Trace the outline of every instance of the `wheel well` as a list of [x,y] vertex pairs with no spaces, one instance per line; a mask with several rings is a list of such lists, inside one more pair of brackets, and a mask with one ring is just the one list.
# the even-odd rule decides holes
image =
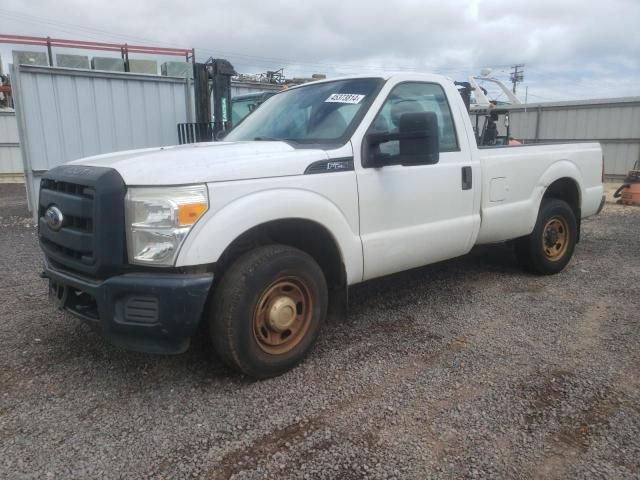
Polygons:
[[562,200],[566,202],[570,206],[574,213],[578,227],[578,241],[580,236],[581,205],[580,192],[579,188],[575,180],[565,177],[554,181],[547,189],[542,199],[551,198]]
[[271,221],[254,227],[237,237],[224,251],[215,267],[216,275],[221,277],[225,270],[240,256],[250,250],[259,246],[274,244],[281,244],[291,246],[303,251],[313,257],[324,273],[329,290],[346,288],[346,273],[339,248],[333,236],[325,227],[318,223],[310,220],[291,218]]

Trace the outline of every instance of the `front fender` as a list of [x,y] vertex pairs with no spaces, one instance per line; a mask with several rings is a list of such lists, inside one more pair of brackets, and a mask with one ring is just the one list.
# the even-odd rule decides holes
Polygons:
[[356,283],[362,280],[363,270],[362,247],[358,232],[353,229],[345,216],[335,203],[320,194],[307,190],[292,188],[277,188],[257,192],[242,196],[226,204],[219,209],[210,211],[197,223],[186,239],[179,253],[176,266],[202,265],[216,262],[228,246],[242,234],[254,227],[272,221],[293,218],[298,218],[313,221],[325,227],[333,236],[339,248],[349,284]]

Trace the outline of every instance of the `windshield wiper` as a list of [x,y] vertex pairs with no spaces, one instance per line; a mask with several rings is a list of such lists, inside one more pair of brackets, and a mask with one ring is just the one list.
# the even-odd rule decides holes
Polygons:
[[285,139],[263,136],[258,136],[253,139],[255,141],[281,141]]
[[254,141],[280,141],[289,144],[290,146],[294,146],[291,144],[297,144],[298,142],[297,140],[286,138],[279,138],[263,136],[258,136],[253,138]]

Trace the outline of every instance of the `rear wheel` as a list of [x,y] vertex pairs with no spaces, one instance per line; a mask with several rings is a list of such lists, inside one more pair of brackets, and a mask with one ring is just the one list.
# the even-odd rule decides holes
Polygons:
[[322,270],[311,256],[297,249],[282,245],[270,245],[255,249],[247,253],[234,262],[224,275],[214,294],[210,319],[212,340],[217,352],[225,363],[253,377],[264,378],[278,375],[294,367],[304,358],[316,340],[327,311],[327,286]]
[[530,272],[542,275],[548,275],[560,272],[568,263],[573,253],[577,238],[577,223],[574,212],[566,202],[556,199],[547,199],[542,202],[534,230],[530,235],[516,240],[516,255],[520,264]]

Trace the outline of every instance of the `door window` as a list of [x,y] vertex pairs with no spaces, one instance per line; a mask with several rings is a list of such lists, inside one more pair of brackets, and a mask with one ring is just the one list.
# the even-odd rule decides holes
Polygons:
[[[408,82],[397,85],[391,92],[375,119],[370,129],[371,133],[382,133],[386,132],[393,133],[398,131],[400,116],[405,113],[434,112],[437,116],[439,132],[439,152],[450,152],[459,150],[452,114],[444,91],[440,85],[431,83]],[[379,145],[380,152],[392,156],[399,155],[399,141],[390,141]]]

